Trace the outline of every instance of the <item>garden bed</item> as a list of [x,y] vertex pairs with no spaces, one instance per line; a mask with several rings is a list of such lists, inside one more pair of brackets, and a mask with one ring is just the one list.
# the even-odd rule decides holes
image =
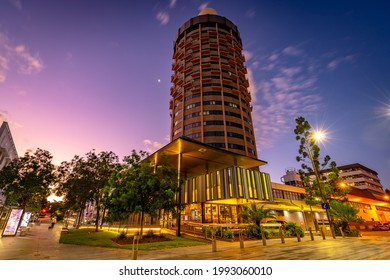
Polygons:
[[[171,241],[173,240],[164,236],[152,235],[154,236],[143,236],[142,239],[139,239],[139,244],[151,243],[158,242]],[[126,245],[133,244],[134,236],[130,236],[132,237],[128,237],[120,238],[121,237],[116,238],[112,238],[111,240],[116,243],[120,245]]]

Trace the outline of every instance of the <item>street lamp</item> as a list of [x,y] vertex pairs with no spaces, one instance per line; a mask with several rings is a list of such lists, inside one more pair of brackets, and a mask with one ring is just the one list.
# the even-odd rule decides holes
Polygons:
[[327,217],[332,235],[332,236],[335,240],[335,236],[333,224],[332,220],[330,219],[329,208],[329,204],[326,199],[324,195],[324,192],[322,188],[318,171],[316,165],[314,161],[312,152],[311,147],[309,141],[316,140],[321,140],[325,138],[324,132],[318,131],[313,133],[311,138],[306,140],[306,145],[310,159],[312,164],[316,179],[319,189],[322,200],[324,203]]

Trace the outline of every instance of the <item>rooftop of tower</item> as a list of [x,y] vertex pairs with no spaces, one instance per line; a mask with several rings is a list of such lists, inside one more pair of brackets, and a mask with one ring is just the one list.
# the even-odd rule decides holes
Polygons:
[[224,25],[225,26],[232,29],[234,34],[240,39],[241,41],[239,32],[237,26],[228,19],[225,17],[218,15],[217,11],[215,9],[211,8],[206,8],[201,11],[200,11],[198,15],[190,19],[183,24],[178,30],[174,43],[174,48],[175,46],[175,42],[181,38],[186,30],[191,30],[189,29],[194,28],[200,24],[212,22]]
[[219,15],[218,14],[215,9],[211,8],[207,8],[203,9],[203,10],[199,12],[198,16],[209,14],[215,15]]

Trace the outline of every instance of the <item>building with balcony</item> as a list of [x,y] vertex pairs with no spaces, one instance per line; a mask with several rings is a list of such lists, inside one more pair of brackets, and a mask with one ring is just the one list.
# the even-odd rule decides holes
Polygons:
[[[366,223],[375,222],[390,222],[390,198],[383,189],[377,172],[359,163],[347,164],[349,165],[338,166],[339,171],[339,175],[350,188],[351,186],[351,191],[346,196],[349,203],[359,210],[359,215]],[[296,188],[294,186],[304,187],[299,174],[295,169],[291,168],[286,170],[286,174],[280,179],[285,185],[281,188],[282,184],[277,184],[273,183],[273,196],[276,201],[287,197],[285,188],[292,189]],[[321,171],[321,174],[326,174],[331,171],[328,169]],[[321,211],[317,211],[316,217],[321,216]],[[283,193],[280,189],[284,189]]]
[[348,165],[338,166],[339,172],[340,177],[342,177],[347,185],[359,189],[366,190],[372,193],[372,194],[381,196],[385,195],[385,191],[384,191],[379,178],[377,172],[361,164],[357,163],[353,163]]
[[244,65],[245,60],[242,43],[238,29],[231,21],[224,17],[218,15],[214,9],[206,8],[195,17],[184,23],[179,29],[174,42],[174,48],[172,70],[173,69],[170,107],[171,113],[171,141],[184,136],[215,147],[235,152],[253,158],[257,158],[257,152],[251,114],[251,96],[248,90],[249,84],[246,75],[247,71]]
[[172,220],[169,215],[164,214],[164,223],[175,224],[178,235],[182,225],[223,223],[236,224],[242,222],[241,214],[242,206],[252,202],[263,203],[272,200],[271,182],[269,174],[261,172],[259,168],[267,162],[258,159],[251,114],[252,109],[248,81],[246,77],[245,59],[242,53],[243,48],[238,29],[230,20],[217,14],[215,10],[206,8],[195,17],[185,22],[178,30],[173,47],[172,82],[170,106],[171,118],[171,129],[170,136],[171,142],[148,157],[153,167],[159,166],[162,155],[167,155],[172,166],[176,167],[183,182],[178,195],[179,204],[186,205],[176,220]]

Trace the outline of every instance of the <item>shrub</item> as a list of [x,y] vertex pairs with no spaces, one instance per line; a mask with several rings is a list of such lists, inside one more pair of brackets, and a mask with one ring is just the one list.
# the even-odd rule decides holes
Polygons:
[[279,230],[278,230],[270,229],[272,230],[267,230],[267,233],[269,233],[269,236],[272,237],[279,237],[280,235]]
[[347,222],[347,224],[346,224],[339,221],[335,221],[334,224],[335,233],[337,236],[341,236],[342,235],[340,230],[340,226],[341,227],[343,231],[345,236],[354,237],[359,237],[360,235],[360,231],[358,230],[351,230]]
[[211,236],[211,229],[209,227],[203,226],[202,229],[203,234],[208,234],[206,235]]
[[360,231],[358,230],[350,230],[350,233],[349,231],[348,236],[353,237],[360,237],[361,235]]
[[232,231],[228,229],[227,229],[223,231],[223,238],[229,239],[233,239],[234,235],[233,231]]
[[[252,237],[256,237],[261,238],[261,230],[259,226],[254,224],[251,224],[246,228],[245,233],[246,235],[251,238]],[[265,238],[268,239],[269,237],[269,233],[265,230],[264,229]]]
[[118,239],[123,239],[127,237],[127,235],[125,231],[123,231],[118,235]]
[[297,233],[297,231],[301,238],[302,237],[304,236],[304,232],[303,228],[299,225],[293,222],[288,222],[290,223],[287,223],[284,229],[284,234],[287,236],[296,236]]
[[149,230],[146,235],[148,237],[153,237],[154,235],[153,231],[151,230]]

